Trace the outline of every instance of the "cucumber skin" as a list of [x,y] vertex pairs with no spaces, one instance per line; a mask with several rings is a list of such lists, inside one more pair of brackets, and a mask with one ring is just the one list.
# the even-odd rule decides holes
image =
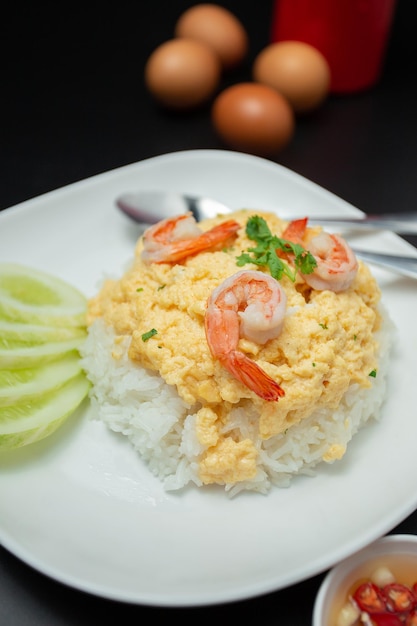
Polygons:
[[[87,396],[91,385],[82,369],[79,350],[87,335],[87,298],[73,286],[52,274],[14,263],[0,263],[0,369],[3,375],[0,380],[0,453],[22,447],[45,438],[55,432],[79,406]],[[55,363],[61,371],[50,376]],[[67,360],[72,366],[60,365]],[[79,368],[74,361],[74,357],[79,359]],[[38,379],[34,370],[39,368]],[[16,370],[22,370],[21,377]]]
[[26,348],[6,350],[0,349],[0,369],[19,369],[36,367],[44,365],[53,361],[75,350],[79,350],[82,344],[85,340],[83,337],[57,342],[52,342],[40,345]]
[[83,401],[87,398],[91,385],[84,373],[74,379],[68,382],[67,385],[52,396],[51,404],[56,404],[56,409],[51,409],[51,405],[43,406],[36,416],[36,411],[30,414],[25,418],[18,418],[19,429],[12,432],[7,432],[8,429],[2,423],[0,410],[0,453],[7,451],[16,449],[39,441],[53,434],[79,407]]
[[[16,263],[2,262],[0,266],[0,319],[29,324],[37,324],[51,326],[57,326],[82,327],[86,325],[86,309],[87,299],[81,291],[66,281],[50,273]],[[51,296],[48,301],[38,300],[43,288]],[[32,293],[36,296],[31,298]]]
[[74,378],[82,372],[82,368],[80,358],[78,352],[73,352],[42,366],[30,368],[0,370],[0,408],[9,405],[24,401],[30,401],[41,395],[58,389],[70,380]]
[[85,306],[81,306],[73,309],[65,309],[58,307],[45,307],[43,310],[42,307],[27,306],[19,305],[16,301],[0,296],[0,319],[26,324],[35,324],[60,327],[85,327],[86,323],[86,315]]

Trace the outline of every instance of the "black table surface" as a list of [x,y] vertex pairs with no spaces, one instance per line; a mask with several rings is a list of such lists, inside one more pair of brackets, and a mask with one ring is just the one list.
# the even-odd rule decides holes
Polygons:
[[[194,2],[183,0],[140,2],[85,3],[82,9],[71,3],[13,3],[2,26],[2,116],[0,150],[0,210],[49,191],[105,171],[168,152],[190,149],[225,149],[210,124],[210,105],[189,113],[178,114],[159,108],[144,88],[143,71],[147,57],[160,43],[172,37],[176,18]],[[417,196],[417,80],[416,75],[417,47],[412,0],[399,0],[381,79],[373,88],[358,94],[330,96],[319,110],[297,120],[295,136],[289,146],[270,160],[290,168],[370,214],[414,210]],[[261,597],[223,605],[192,608],[167,608],[131,605],[103,599],[69,588],[39,573],[0,546],[0,626],[91,626],[106,620],[124,624],[176,617],[186,624],[204,617],[224,623],[252,618],[263,624],[297,625],[310,624],[315,596],[325,573]],[[258,52],[269,43],[273,1],[230,0],[218,3],[234,12],[247,28],[250,42],[249,56],[243,66],[223,78],[222,86],[251,79],[251,63]],[[417,511],[390,532],[417,533]]]

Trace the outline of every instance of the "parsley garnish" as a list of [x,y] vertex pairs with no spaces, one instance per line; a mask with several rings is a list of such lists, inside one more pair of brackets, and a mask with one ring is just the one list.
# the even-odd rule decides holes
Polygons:
[[145,342],[149,340],[152,337],[157,334],[158,331],[156,329],[152,328],[152,329],[145,333],[141,336],[143,342]]
[[[297,270],[304,274],[309,274],[313,271],[317,264],[312,254],[300,245],[278,237],[272,234],[264,218],[257,216],[253,216],[248,219],[246,226],[246,235],[257,244],[255,248],[250,248],[237,257],[237,265],[240,267],[248,263],[252,263],[259,266],[269,267],[270,272],[273,277],[278,280],[284,275],[288,276],[294,282]],[[278,249],[294,255],[294,270],[282,259],[277,254]]]
[[370,377],[372,377],[376,378],[377,372],[376,368],[375,370],[374,368],[369,374]]

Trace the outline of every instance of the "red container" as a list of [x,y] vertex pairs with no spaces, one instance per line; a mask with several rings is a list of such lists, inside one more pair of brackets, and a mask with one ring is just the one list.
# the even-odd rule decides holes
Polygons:
[[274,7],[273,26],[271,36],[272,42],[287,40],[296,40],[308,43],[322,52],[329,64],[331,72],[331,92],[336,93],[347,93],[367,89],[375,85],[380,77],[396,4],[396,0],[277,0]]

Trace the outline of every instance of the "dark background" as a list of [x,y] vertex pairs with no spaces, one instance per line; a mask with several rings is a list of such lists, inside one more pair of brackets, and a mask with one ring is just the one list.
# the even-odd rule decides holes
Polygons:
[[[192,113],[175,114],[158,107],[144,88],[143,71],[147,57],[160,43],[172,37],[175,21],[185,9],[197,3],[183,0],[139,0],[135,2],[100,3],[86,2],[81,6],[69,2],[13,3],[3,15],[1,41],[1,69],[0,210],[83,178],[159,154],[186,149],[224,149],[210,125],[210,104]],[[272,160],[294,170],[369,213],[414,210],[417,194],[417,83],[416,72],[417,50],[413,0],[399,0],[381,79],[375,87],[362,93],[330,97],[318,111],[298,119],[294,141]],[[62,586],[28,567],[0,547],[0,626],[91,626],[108,620],[123,624],[175,618],[187,624],[203,618],[222,622],[255,619],[259,624],[310,624],[313,601],[324,574],[261,598],[221,606],[186,609],[168,609],[134,606],[100,599]],[[231,10],[244,23],[250,38],[250,53],[243,67],[224,77],[222,86],[251,78],[251,63],[258,52],[269,43],[273,1],[230,0],[217,3]],[[413,514],[392,532],[417,533],[417,514]]]
[[[135,2],[85,3],[83,10],[70,2],[16,3],[9,7],[10,16],[3,22],[2,97],[3,108],[0,150],[0,208],[6,207],[55,188],[104,171],[162,153],[186,149],[223,147],[211,127],[209,106],[184,115],[160,110],[145,90],[142,69],[150,53],[162,42],[172,37],[175,21],[186,8],[197,3],[184,0],[139,0]],[[417,120],[415,115],[417,87],[416,71],[417,47],[412,0],[399,0],[382,78],[377,86],[364,93],[346,96],[333,96],[316,112],[299,120],[294,140],[275,160],[311,179],[367,212],[407,209],[404,193],[411,199],[416,197],[415,161]],[[224,84],[250,79],[252,60],[269,41],[273,0],[248,1],[228,0],[220,3],[240,18],[249,33],[250,53],[244,65],[224,78]]]

